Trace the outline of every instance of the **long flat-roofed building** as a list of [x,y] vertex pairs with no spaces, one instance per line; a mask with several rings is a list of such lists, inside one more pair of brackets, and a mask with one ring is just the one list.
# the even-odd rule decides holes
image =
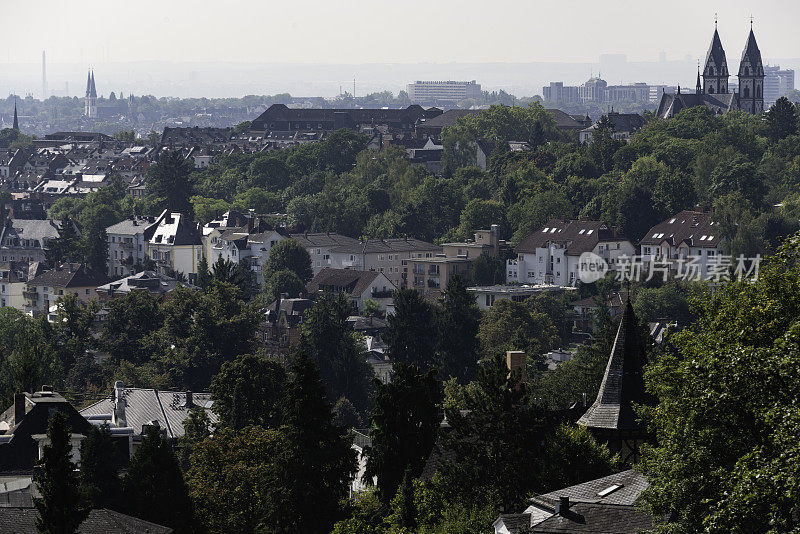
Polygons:
[[470,81],[417,81],[407,85],[407,90],[410,100],[415,103],[452,102],[458,102],[467,99],[477,99],[483,96],[480,84],[474,80]]

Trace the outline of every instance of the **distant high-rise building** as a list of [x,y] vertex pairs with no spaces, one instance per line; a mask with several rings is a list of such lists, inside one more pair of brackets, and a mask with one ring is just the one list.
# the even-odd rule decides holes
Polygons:
[[417,81],[407,85],[407,90],[409,98],[412,102],[417,103],[452,102],[456,103],[466,99],[478,99],[482,97],[481,85],[474,81]]
[[85,117],[90,118],[97,118],[98,114],[97,105],[97,95],[93,71],[89,71],[87,82],[87,86],[85,98]]
[[770,66],[764,66],[765,77],[764,86],[764,96],[765,106],[771,106],[779,98],[786,95],[795,88],[795,71],[792,69],[781,69],[780,66]]

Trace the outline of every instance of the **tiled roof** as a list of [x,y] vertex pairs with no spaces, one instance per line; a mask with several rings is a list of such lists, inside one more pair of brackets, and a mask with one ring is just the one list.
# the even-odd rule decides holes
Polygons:
[[157,224],[155,219],[149,219],[145,217],[128,218],[105,229],[108,234],[113,234],[134,235],[145,232],[152,225]]
[[[139,519],[107,509],[95,509],[90,511],[89,516],[80,526],[79,531],[83,534],[170,534],[173,529]],[[0,534],[37,534],[36,520],[39,512],[34,508],[6,508],[0,507]]]
[[657,246],[665,242],[671,246],[677,246],[683,243],[691,247],[713,248],[719,246],[719,238],[715,235],[716,225],[713,220],[711,212],[701,211],[685,210],[672,217],[665,220],[651,228],[640,241],[640,245],[650,245]]
[[32,279],[29,284],[33,286],[42,286],[66,288],[94,288],[107,282],[107,277],[105,273],[100,273],[89,270],[83,264],[77,263],[66,263],[58,267],[48,270]]
[[653,517],[633,506],[581,503],[576,503],[563,515],[554,515],[532,527],[530,532],[537,534],[636,534],[641,532],[651,530],[653,526]]
[[546,248],[550,242],[561,244],[566,247],[568,255],[579,255],[593,250],[599,242],[617,240],[626,240],[617,234],[615,230],[607,227],[604,222],[596,221],[557,219],[550,219],[542,228],[524,238],[514,250],[518,253],[534,253],[537,248]]
[[[541,501],[547,504],[553,505],[558,502],[561,496],[568,496],[571,502],[580,502],[625,505],[633,505],[637,503],[640,495],[649,485],[644,476],[635,470],[631,469],[565,488],[535,497],[535,501]],[[616,485],[621,487],[604,496],[597,495],[601,492]]]
[[645,390],[643,374],[646,362],[645,347],[639,337],[637,320],[629,300],[622,316],[604,375],[595,401],[579,420],[577,424],[591,428],[618,430],[642,430],[643,426],[634,410],[634,404],[652,404],[652,398]]
[[[340,291],[345,291],[349,294],[355,297],[359,297],[366,291],[369,286],[381,273],[374,271],[360,271],[348,269],[334,269],[325,267],[307,284],[306,289],[310,295],[319,291],[327,291],[331,290]],[[390,289],[395,289],[393,285]]]
[[353,245],[361,243],[353,238],[333,233],[296,233],[289,236],[300,242],[305,248],[320,247],[329,247],[345,245]]
[[[160,427],[166,430],[168,437],[173,439],[182,437],[184,433],[184,423],[189,416],[190,410],[185,407],[186,393],[173,391],[160,391],[152,389],[138,388],[124,388],[125,408],[125,415],[128,425],[138,434],[142,434],[142,426],[147,424],[154,420],[159,422]],[[113,413],[113,401],[110,397],[93,404],[79,411],[83,416],[100,415]],[[210,393],[192,393],[193,405],[205,408],[212,423],[218,422],[218,416],[210,409],[212,405]]]

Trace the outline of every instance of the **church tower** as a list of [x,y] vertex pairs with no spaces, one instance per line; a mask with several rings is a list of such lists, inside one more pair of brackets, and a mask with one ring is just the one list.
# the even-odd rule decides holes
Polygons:
[[751,28],[745,48],[743,52],[738,74],[739,84],[739,105],[742,110],[754,114],[762,113],[764,109],[763,93],[765,76],[763,67],[761,54],[756,41],[752,28],[752,20],[751,23]]
[[16,100],[14,106],[13,123],[13,124],[12,128],[17,131],[19,131],[19,125]]
[[703,93],[708,94],[724,94],[728,93],[728,79],[729,75],[725,53],[715,24],[715,29],[707,55],[705,65],[703,72]]
[[85,100],[85,117],[90,118],[97,118],[97,94],[95,84],[94,76],[92,71],[90,71],[87,80],[87,86]]

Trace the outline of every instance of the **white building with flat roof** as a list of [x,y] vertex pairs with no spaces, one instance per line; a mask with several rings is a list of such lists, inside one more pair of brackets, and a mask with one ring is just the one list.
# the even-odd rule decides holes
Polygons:
[[477,99],[482,97],[481,85],[474,80],[470,81],[417,81],[407,85],[407,90],[409,98],[413,103],[435,102],[439,101],[458,102],[470,98]]

